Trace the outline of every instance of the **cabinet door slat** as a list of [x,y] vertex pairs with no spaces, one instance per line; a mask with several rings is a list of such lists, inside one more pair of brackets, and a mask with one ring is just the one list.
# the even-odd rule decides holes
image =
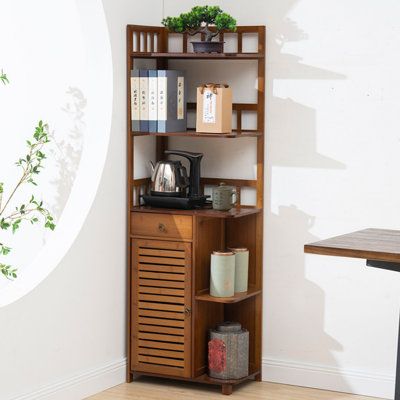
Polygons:
[[166,357],[175,359],[179,359],[183,360],[184,358],[184,353],[181,351],[173,351],[157,349],[139,347],[139,354],[142,355],[157,356],[162,357]]
[[184,334],[183,329],[179,328],[166,327],[162,326],[159,326],[140,324],[138,326],[139,332],[156,332],[166,334],[176,335],[179,336]]
[[184,274],[185,272],[184,266],[168,266],[164,265],[146,264],[140,264],[140,270],[143,271],[158,272],[162,272],[177,273]]
[[176,312],[166,312],[158,310],[157,310],[138,309],[138,316],[156,317],[168,319],[184,320],[185,315],[181,312],[182,313]]
[[154,272],[140,271],[139,269],[139,278],[154,279],[159,280],[163,280],[182,281],[180,282],[185,281],[185,274],[181,274],[163,273]]
[[184,321],[176,320],[165,319],[161,318],[157,318],[141,317],[139,315],[139,324],[157,325],[184,328]]
[[156,357],[139,355],[138,357],[139,361],[145,363],[149,363],[157,365],[162,365],[177,366],[183,368],[184,366],[184,360],[170,359],[171,358]]
[[183,290],[170,288],[162,288],[146,286],[139,286],[139,293],[155,294],[173,296],[177,296],[179,297],[184,296]]
[[176,343],[184,343],[184,338],[183,336],[179,336],[160,334],[144,332],[138,332],[138,338],[141,339],[145,339],[158,341],[162,341]]
[[163,249],[163,250],[158,249],[146,248],[140,248],[139,251],[139,255],[156,256],[168,257],[179,258],[184,258],[185,255],[183,250],[177,250],[176,251]]
[[148,301],[164,303],[181,304],[185,304],[185,299],[184,297],[170,296],[147,294],[139,293],[138,296],[139,300],[144,301]]
[[140,286],[162,287],[177,288],[184,288],[185,286],[185,282],[179,281],[168,281],[156,279],[137,279]]
[[161,342],[149,340],[139,340],[138,342],[138,346],[142,348],[146,347],[154,349],[163,349],[180,351],[184,351],[184,346],[183,344],[175,343]]
[[184,258],[164,257],[144,256],[139,256],[139,262],[142,263],[147,263],[161,265],[165,265],[163,266],[170,265],[178,265],[184,266],[185,264],[185,260]]
[[169,304],[160,303],[144,302],[142,301],[138,303],[139,310],[140,309],[149,309],[156,310],[169,311],[182,312],[184,311],[184,307],[183,305]]

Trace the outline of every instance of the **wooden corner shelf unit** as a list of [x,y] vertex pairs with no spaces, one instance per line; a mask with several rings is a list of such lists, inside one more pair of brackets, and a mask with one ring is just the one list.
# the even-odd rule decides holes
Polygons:
[[[223,394],[230,394],[234,385],[249,379],[261,380],[262,306],[263,185],[264,177],[265,32],[265,26],[240,26],[235,33],[237,53],[197,54],[188,51],[188,36],[182,33],[182,52],[168,52],[169,32],[163,27],[127,25],[127,205],[128,231],[127,344],[128,356],[127,381],[131,382],[134,376],[147,375],[171,378],[216,385],[221,385]],[[130,71],[134,69],[135,59],[155,59],[157,69],[168,69],[169,59],[200,60],[254,60],[257,64],[257,104],[234,103],[233,107],[237,118],[237,129],[231,134],[202,134],[189,129],[185,132],[160,133],[132,132],[131,123]],[[201,188],[218,185],[222,181],[237,188],[237,206],[229,211],[223,212],[210,209],[176,210],[147,207],[141,205],[140,196],[149,190],[150,178],[135,179],[133,159],[135,140],[137,136],[155,137],[156,157],[159,161],[168,147],[168,137],[219,138],[235,139],[251,136],[257,149],[257,171],[255,180],[202,177]],[[249,332],[249,375],[238,380],[225,380],[213,379],[207,375],[207,353],[208,331],[219,323],[226,320],[239,321]],[[210,255],[213,250],[236,246],[247,247],[250,253],[249,264],[249,290],[229,298],[217,298],[209,296],[210,266]],[[257,113],[257,129],[242,131],[242,113],[249,110]],[[258,36],[258,51],[254,53],[243,52],[243,38],[248,34]],[[248,206],[241,205],[241,191],[245,188],[256,190],[256,205]],[[195,110],[196,104],[188,102],[188,109]],[[224,39],[226,33],[220,33],[220,40]]]

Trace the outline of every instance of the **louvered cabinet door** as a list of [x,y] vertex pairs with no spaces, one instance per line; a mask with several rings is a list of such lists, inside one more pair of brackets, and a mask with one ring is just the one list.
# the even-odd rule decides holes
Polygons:
[[132,370],[139,372],[146,372],[181,377],[190,377],[191,373],[191,244],[182,242],[133,239],[132,244],[132,276],[133,280],[132,301]]

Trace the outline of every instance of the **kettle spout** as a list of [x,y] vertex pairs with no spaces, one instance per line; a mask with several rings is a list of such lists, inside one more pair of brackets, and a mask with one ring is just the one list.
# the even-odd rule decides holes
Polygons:
[[155,167],[154,163],[151,161],[149,161],[149,162],[151,169],[152,173],[154,173]]

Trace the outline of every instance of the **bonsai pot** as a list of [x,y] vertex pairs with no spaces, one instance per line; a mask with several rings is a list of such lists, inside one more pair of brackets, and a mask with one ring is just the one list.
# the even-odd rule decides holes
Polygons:
[[192,41],[193,49],[194,53],[223,53],[223,46],[224,42],[218,41]]

